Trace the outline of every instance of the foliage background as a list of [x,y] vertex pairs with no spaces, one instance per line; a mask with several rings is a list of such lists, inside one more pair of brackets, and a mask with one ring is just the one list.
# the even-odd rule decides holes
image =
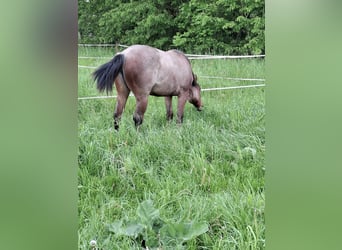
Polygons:
[[264,30],[265,26],[265,15],[264,0],[217,0],[213,1],[193,0],[148,0],[144,1],[106,0],[78,0],[78,15],[79,43],[120,43],[128,45],[137,44],[146,44],[163,49],[177,48],[189,53],[241,54],[263,54],[265,50]]

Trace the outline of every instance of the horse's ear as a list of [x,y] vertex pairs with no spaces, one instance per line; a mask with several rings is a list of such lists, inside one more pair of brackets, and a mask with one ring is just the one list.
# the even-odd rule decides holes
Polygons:
[[197,76],[198,75],[194,74],[194,80],[197,84]]
[[197,75],[193,73],[192,72],[193,76],[193,80],[192,84],[194,87],[197,83]]

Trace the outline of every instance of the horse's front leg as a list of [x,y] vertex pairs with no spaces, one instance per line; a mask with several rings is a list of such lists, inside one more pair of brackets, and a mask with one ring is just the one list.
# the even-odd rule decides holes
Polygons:
[[115,130],[118,130],[119,128],[119,122],[121,118],[122,114],[128,98],[130,91],[127,87],[123,82],[124,81],[117,80],[117,82],[115,82],[117,91],[117,101],[113,116],[114,120],[114,126]]
[[167,96],[165,97],[166,111],[166,117],[168,121],[171,121],[173,118],[172,102],[172,96]]
[[183,122],[183,118],[184,108],[186,102],[188,98],[188,94],[186,93],[181,93],[178,97],[177,114],[177,123],[181,123]]
[[137,127],[143,123],[144,114],[147,108],[148,100],[148,96],[146,95],[142,95],[144,96],[136,96],[136,109],[133,116],[133,119],[135,123],[136,128]]

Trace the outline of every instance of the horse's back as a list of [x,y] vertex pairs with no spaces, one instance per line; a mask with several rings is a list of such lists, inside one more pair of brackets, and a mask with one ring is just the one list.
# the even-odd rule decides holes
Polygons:
[[130,88],[133,90],[134,86],[140,87],[142,92],[148,92],[154,95],[168,95],[169,92],[173,95],[177,95],[181,89],[186,89],[191,85],[192,79],[192,71],[190,63],[186,56],[182,52],[175,50],[164,51],[145,45],[133,45],[121,52],[125,57],[124,69],[125,73],[125,77]]
[[[126,49],[121,53],[125,55],[125,60],[129,63],[131,67],[136,67],[136,71],[139,68],[144,67],[145,70],[151,68],[159,68],[171,71],[175,73],[185,70],[191,73],[191,67],[189,61],[185,55],[181,52],[177,50],[164,51],[145,45],[132,45]],[[135,65],[131,64],[135,63]]]
[[167,67],[170,67],[174,69],[175,73],[177,72],[179,74],[181,73],[185,75],[191,75],[192,71],[190,63],[187,57],[181,51],[175,50],[170,50],[165,52],[165,53],[170,56],[164,60],[167,64]]
[[125,60],[128,61],[133,61],[140,64],[147,64],[145,63],[154,64],[158,60],[159,54],[162,51],[156,48],[151,47],[146,45],[133,45],[121,52],[121,53],[125,55]]

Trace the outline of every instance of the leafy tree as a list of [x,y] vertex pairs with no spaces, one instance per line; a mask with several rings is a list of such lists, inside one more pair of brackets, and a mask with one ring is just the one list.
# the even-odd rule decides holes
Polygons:
[[264,0],[217,0],[213,1],[195,0],[151,0],[141,1],[133,0],[129,1],[119,0],[79,0],[79,31],[81,35],[81,42],[108,43],[118,42],[129,45],[138,43],[147,44],[163,49],[177,48],[187,52],[200,53],[251,54],[259,54],[264,53]]
[[78,0],[78,21],[79,33],[81,37],[81,42],[86,43],[92,43],[105,42],[101,40],[101,34],[98,29],[99,25],[99,21],[102,15],[109,11],[117,6],[122,1],[100,0]]
[[264,52],[264,2],[260,0],[218,0],[214,2],[210,2],[198,0],[192,0],[181,5],[181,11],[177,18],[179,30],[174,37],[173,41],[176,46],[182,47],[186,50],[191,50],[193,47],[197,53],[204,52],[212,53],[211,52],[231,54],[247,53],[260,54]]
[[171,15],[165,9],[157,8],[157,5],[150,2],[133,1],[129,3],[122,4],[104,14],[99,22],[101,34],[100,40],[111,42],[118,42],[128,44],[147,44],[165,49],[171,46],[173,30],[175,30],[173,19]]

